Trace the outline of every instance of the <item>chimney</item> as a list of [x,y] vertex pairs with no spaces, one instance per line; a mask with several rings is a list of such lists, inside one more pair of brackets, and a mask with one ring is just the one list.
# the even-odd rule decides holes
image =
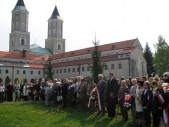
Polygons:
[[22,57],[25,58],[26,56],[26,50],[24,48],[22,52]]

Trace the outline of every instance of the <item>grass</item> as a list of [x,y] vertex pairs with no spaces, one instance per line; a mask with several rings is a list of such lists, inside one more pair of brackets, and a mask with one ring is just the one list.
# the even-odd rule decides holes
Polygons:
[[121,121],[122,117],[120,116],[114,119],[107,118],[107,113],[104,117],[100,117],[95,114],[97,113],[91,113],[82,111],[78,109],[64,109],[60,107],[46,107],[43,102],[27,101],[29,102],[22,101],[20,102],[8,102],[0,103],[0,127],[111,127],[128,127],[130,122],[131,122],[131,119],[125,123]]

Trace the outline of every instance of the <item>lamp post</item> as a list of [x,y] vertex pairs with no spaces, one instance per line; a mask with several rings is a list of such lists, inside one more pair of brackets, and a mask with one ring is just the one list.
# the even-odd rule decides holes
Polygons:
[[128,60],[129,64],[129,78],[130,76],[130,64],[131,60],[129,56]]
[[79,75],[80,77],[80,64],[78,64],[78,69]]

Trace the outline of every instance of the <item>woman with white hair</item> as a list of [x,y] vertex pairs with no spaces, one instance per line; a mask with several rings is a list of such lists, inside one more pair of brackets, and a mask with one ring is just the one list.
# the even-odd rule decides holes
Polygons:
[[105,93],[106,83],[103,79],[103,74],[99,74],[98,76],[98,80],[99,80],[97,84],[97,88],[98,100],[98,115],[100,115],[100,113],[102,117],[103,116],[105,115]]

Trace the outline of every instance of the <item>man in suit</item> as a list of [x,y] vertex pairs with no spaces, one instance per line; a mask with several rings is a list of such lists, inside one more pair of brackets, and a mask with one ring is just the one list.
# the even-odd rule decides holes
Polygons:
[[115,116],[115,109],[117,102],[119,87],[117,80],[114,78],[113,73],[109,73],[109,81],[108,79],[107,84],[105,92],[106,104],[108,112],[108,117],[110,117],[114,118]]
[[100,106],[99,103],[98,104],[98,115],[104,116],[105,114],[105,93],[106,83],[103,79],[103,74],[99,74],[98,77],[99,80],[97,84],[97,88],[98,92],[97,90],[98,94],[98,102],[100,101]]

